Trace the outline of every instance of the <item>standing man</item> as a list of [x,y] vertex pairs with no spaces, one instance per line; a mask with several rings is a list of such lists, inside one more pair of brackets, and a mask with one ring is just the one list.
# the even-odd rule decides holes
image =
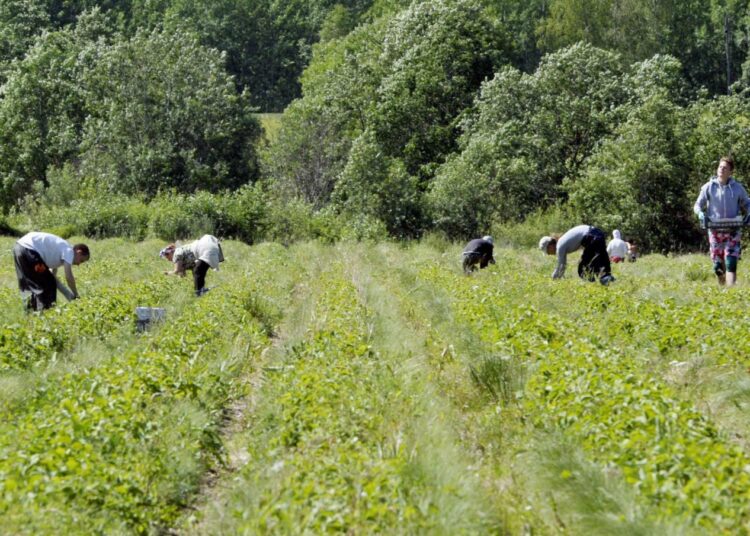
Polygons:
[[[72,270],[72,265],[78,265],[90,259],[89,248],[84,244],[77,244],[73,246],[63,239],[53,234],[41,232],[30,232],[19,239],[14,246],[13,252],[20,292],[32,293],[27,302],[27,310],[39,311],[52,307],[56,301],[58,288],[69,301],[78,298],[78,292]],[[57,268],[63,266],[68,287],[62,284],[57,277]]]
[[746,222],[750,214],[750,199],[744,187],[731,176],[734,168],[734,160],[727,155],[720,159],[716,174],[702,187],[693,209],[701,223],[702,227],[707,229],[711,258],[716,276],[720,285],[733,286],[736,281],[737,263],[741,255],[741,228],[736,221],[733,225],[721,226],[721,221],[736,220],[744,214]]
[[541,237],[538,247],[549,255],[557,255],[557,265],[552,275],[553,279],[562,278],[565,272],[567,261],[567,255],[583,247],[583,252],[578,265],[578,276],[593,282],[597,276],[601,284],[606,285],[615,280],[611,273],[611,266],[606,247],[606,237],[603,231],[595,227],[587,225],[579,225],[569,230],[558,239],[549,236]]
[[464,249],[463,254],[463,269],[465,274],[468,275],[475,271],[477,263],[481,269],[485,268],[490,263],[495,265],[495,260],[493,256],[494,244],[492,236],[484,236],[483,238],[471,240]]

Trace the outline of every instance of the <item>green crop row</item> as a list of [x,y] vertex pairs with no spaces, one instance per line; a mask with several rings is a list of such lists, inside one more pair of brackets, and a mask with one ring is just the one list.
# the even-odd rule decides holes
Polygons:
[[[750,520],[750,459],[739,447],[731,442],[691,403],[685,400],[657,373],[665,367],[661,361],[701,349],[700,338],[710,336],[714,327],[700,311],[706,308],[705,300],[646,299],[634,300],[626,288],[606,288],[569,281],[541,283],[523,275],[503,274],[502,280],[488,276],[479,285],[476,279],[463,277],[436,266],[423,269],[422,278],[451,290],[456,315],[484,341],[495,346],[504,360],[523,362],[530,372],[522,399],[527,418],[541,429],[562,430],[584,447],[592,459],[616,471],[653,506],[661,519],[689,519],[692,524],[711,530],[745,528]],[[556,309],[535,306],[557,292],[562,293]],[[576,478],[571,473],[562,478]]]
[[238,277],[229,292],[216,291],[190,304],[183,315],[160,330],[145,348],[114,356],[96,368],[72,372],[40,387],[23,408],[2,416],[0,435],[0,511],[5,530],[14,533],[70,533],[155,532],[169,526],[197,488],[206,469],[221,462],[224,448],[218,432],[225,407],[241,387],[233,381],[252,365],[253,359],[269,343],[265,327],[252,312],[258,309],[258,297],[241,285]]
[[423,512],[410,499],[406,476],[409,457],[404,441],[399,439],[398,425],[389,419],[389,400],[404,396],[394,375],[372,350],[369,340],[368,310],[360,303],[354,285],[341,277],[342,265],[335,261],[314,283],[319,292],[311,314],[314,324],[299,343],[295,344],[277,366],[267,371],[267,396],[273,407],[259,415],[253,426],[253,438],[248,446],[249,462],[241,472],[242,489],[236,492],[243,498],[229,504],[224,518],[231,516],[233,522],[225,529],[234,533],[320,533],[333,531],[378,533],[430,526],[429,508]]
[[174,289],[175,283],[162,277],[148,282],[139,283],[138,292],[132,292],[132,284],[100,289],[92,295],[84,296],[68,306],[54,308],[41,314],[32,314],[25,317],[23,323],[5,324],[0,327],[0,371],[29,368],[55,359],[56,355],[84,339],[92,337],[103,339],[110,335],[114,329],[130,323],[135,330],[135,307],[141,305],[149,305],[158,303]]

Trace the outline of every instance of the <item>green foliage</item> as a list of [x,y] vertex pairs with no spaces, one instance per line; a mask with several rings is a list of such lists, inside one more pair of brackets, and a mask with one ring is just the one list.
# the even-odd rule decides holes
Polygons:
[[46,183],[47,167],[59,166],[77,156],[83,125],[86,119],[86,90],[80,83],[82,74],[96,53],[97,45],[87,44],[72,30],[44,34],[19,62],[15,63],[3,88],[4,97],[0,103],[0,161],[0,207],[6,211],[31,191],[34,182]]
[[133,39],[116,43],[105,52],[84,80],[93,96],[81,143],[82,169],[83,175],[96,176],[109,190],[131,194],[138,192],[154,195],[160,188],[174,187],[183,192],[191,192],[199,189],[214,190],[242,185],[257,177],[255,149],[255,140],[260,134],[259,124],[253,116],[246,96],[236,94],[232,81],[223,68],[223,57],[217,51],[206,49],[185,34],[137,33]]
[[353,215],[358,214],[382,221],[391,236],[403,238],[412,237],[423,225],[422,205],[417,180],[406,172],[404,165],[400,160],[383,155],[380,147],[371,131],[367,131],[354,142],[348,162],[342,173],[334,194],[334,203],[342,209],[344,213]]
[[21,236],[20,232],[9,224],[4,218],[0,217],[0,235],[13,236]]
[[539,242],[540,237],[555,234],[560,234],[573,227],[580,224],[579,215],[574,212],[568,204],[562,204],[543,209],[539,209],[530,214],[522,221],[512,221],[494,224],[491,229],[491,234],[494,238],[496,244],[506,244],[513,247],[536,248]]
[[8,0],[0,3],[0,85],[5,81],[5,75],[6,65],[15,59],[22,57],[32,45],[36,37],[49,23],[49,18],[42,2],[35,0]]
[[691,197],[697,196],[696,191],[690,191],[686,178],[685,158],[681,152],[684,136],[681,110],[662,97],[655,96],[633,110],[628,118],[612,137],[603,143],[589,162],[584,176],[570,187],[570,201],[573,207],[580,212],[583,221],[591,222],[605,229],[620,229],[625,235],[636,238],[641,249],[670,251],[683,249],[696,241],[697,227],[693,222]]
[[717,2],[710,0],[669,0],[657,2],[646,0],[615,1],[611,0],[552,0],[547,15],[538,28],[541,44],[546,51],[552,51],[581,40],[620,53],[628,63],[645,60],[658,53],[672,55],[680,60],[684,75],[694,88],[707,87],[714,93],[722,93],[727,91],[725,38],[729,40],[730,54],[737,51],[734,35],[739,43],[746,38],[742,34],[743,24],[738,20],[747,9],[746,2]]
[[[746,342],[731,336],[749,317],[742,313],[724,328],[716,312],[744,299],[744,293],[718,293],[696,280],[691,258],[640,260],[637,271],[625,270],[617,285],[608,288],[574,281],[554,281],[532,269],[518,270],[519,263],[533,264],[524,252],[507,252],[507,264],[499,263],[497,273],[482,274],[483,282],[460,275],[457,267],[425,266],[419,280],[448,289],[454,314],[486,344],[494,346],[509,362],[529,366],[530,375],[522,393],[523,419],[543,434],[562,434],[566,440],[581,446],[586,456],[638,496],[639,510],[645,506],[648,522],[675,523],[697,531],[729,531],[748,516],[743,498],[750,486],[746,453],[733,439],[734,429],[718,430],[709,413],[701,410],[705,401],[695,394],[696,385],[679,372],[683,367],[744,369],[745,364],[735,362]],[[558,479],[573,479],[551,494],[566,502],[563,508],[552,507],[556,521],[575,499],[567,493],[581,494],[583,483],[594,486],[596,477],[580,480],[585,474],[577,461],[556,458],[548,464],[558,467]],[[576,512],[562,521],[572,528],[601,515],[615,523],[632,523],[637,517],[618,518],[607,511],[625,513],[618,503],[605,507],[608,496],[591,504],[592,511]],[[591,501],[593,496],[582,494],[579,499]],[[705,347],[709,336],[717,345]],[[654,272],[657,263],[664,272]],[[614,525],[607,532],[617,533]],[[688,264],[685,274],[679,269]]]
[[[195,302],[194,298],[171,309],[165,325],[130,340],[127,348],[116,344],[102,348],[106,355],[70,369],[50,372],[41,362],[34,363],[42,372],[21,401],[2,404],[3,420],[0,441],[3,502],[0,509],[7,532],[49,534],[58,532],[151,533],[166,531],[201,484],[201,475],[221,467],[226,454],[219,431],[231,402],[243,393],[238,378],[244,376],[270,342],[263,330],[274,330],[281,314],[271,306],[290,290],[272,267],[276,250],[250,251],[237,249],[232,258],[247,261],[255,276],[247,283],[243,271],[221,272],[228,284]],[[68,338],[64,351],[39,354],[51,360],[68,358],[70,345],[86,337],[110,338],[116,325],[111,319],[127,311],[123,318],[133,330],[132,302],[139,299],[139,304],[163,304],[164,294],[174,295],[183,282],[157,274],[154,282],[141,281],[144,294],[117,287],[44,314],[27,316],[16,330],[29,336],[28,328],[45,335],[32,339],[44,341],[51,334],[39,328],[57,322],[57,333]],[[105,280],[117,272],[118,264],[99,257],[101,272],[88,274]],[[117,261],[130,257],[129,251],[118,250]]]
[[319,209],[328,203],[336,181],[345,164],[353,139],[364,129],[368,112],[372,107],[381,70],[378,59],[380,54],[385,20],[358,27],[343,39],[332,41],[316,46],[313,61],[302,77],[305,96],[287,107],[282,119],[282,126],[277,139],[270,147],[265,159],[268,174],[286,195],[301,198]]
[[[378,98],[370,123],[378,143],[386,155],[401,158],[408,173],[416,176],[424,165],[438,162],[455,149],[457,123],[462,112],[470,106],[481,83],[493,74],[493,69],[504,61],[508,47],[502,30],[493,26],[480,4],[468,0],[442,1],[414,3],[391,21],[385,34],[381,60],[386,67],[385,75],[379,83]],[[424,178],[430,178],[430,173],[423,169]]]
[[561,186],[563,179],[574,181],[596,145],[619,121],[622,114],[620,108],[627,98],[618,57],[608,52],[583,44],[578,44],[545,57],[534,75],[523,74],[510,67],[504,69],[483,86],[474,114],[464,122],[460,153],[438,169],[429,197],[435,221],[441,230],[454,237],[478,234],[491,222],[520,221],[537,208],[545,207],[565,199]]
[[689,106],[685,115],[687,124],[691,127],[689,138],[685,144],[687,152],[691,156],[689,182],[693,195],[692,201],[694,202],[700,188],[716,171],[720,156],[733,155],[735,159],[734,177],[747,184],[746,176],[750,171],[750,162],[744,156],[750,151],[748,136],[750,132],[750,105],[743,95],[733,95],[709,100],[696,101]]

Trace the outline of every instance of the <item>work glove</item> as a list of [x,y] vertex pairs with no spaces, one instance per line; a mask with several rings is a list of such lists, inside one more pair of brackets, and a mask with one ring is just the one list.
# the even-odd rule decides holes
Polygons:
[[706,228],[709,220],[704,211],[699,211],[698,213],[698,217],[700,224],[701,228]]

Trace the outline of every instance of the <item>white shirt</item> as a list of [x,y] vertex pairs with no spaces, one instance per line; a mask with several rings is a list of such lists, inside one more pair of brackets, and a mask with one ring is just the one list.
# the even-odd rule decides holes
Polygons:
[[617,238],[613,238],[609,243],[607,247],[607,251],[610,257],[619,257],[623,259],[627,258],[628,248],[628,244],[624,240]]
[[18,240],[18,244],[30,250],[37,252],[48,267],[53,270],[60,267],[65,263],[72,265],[74,260],[74,251],[71,245],[63,239],[53,234],[41,232],[29,232]]

